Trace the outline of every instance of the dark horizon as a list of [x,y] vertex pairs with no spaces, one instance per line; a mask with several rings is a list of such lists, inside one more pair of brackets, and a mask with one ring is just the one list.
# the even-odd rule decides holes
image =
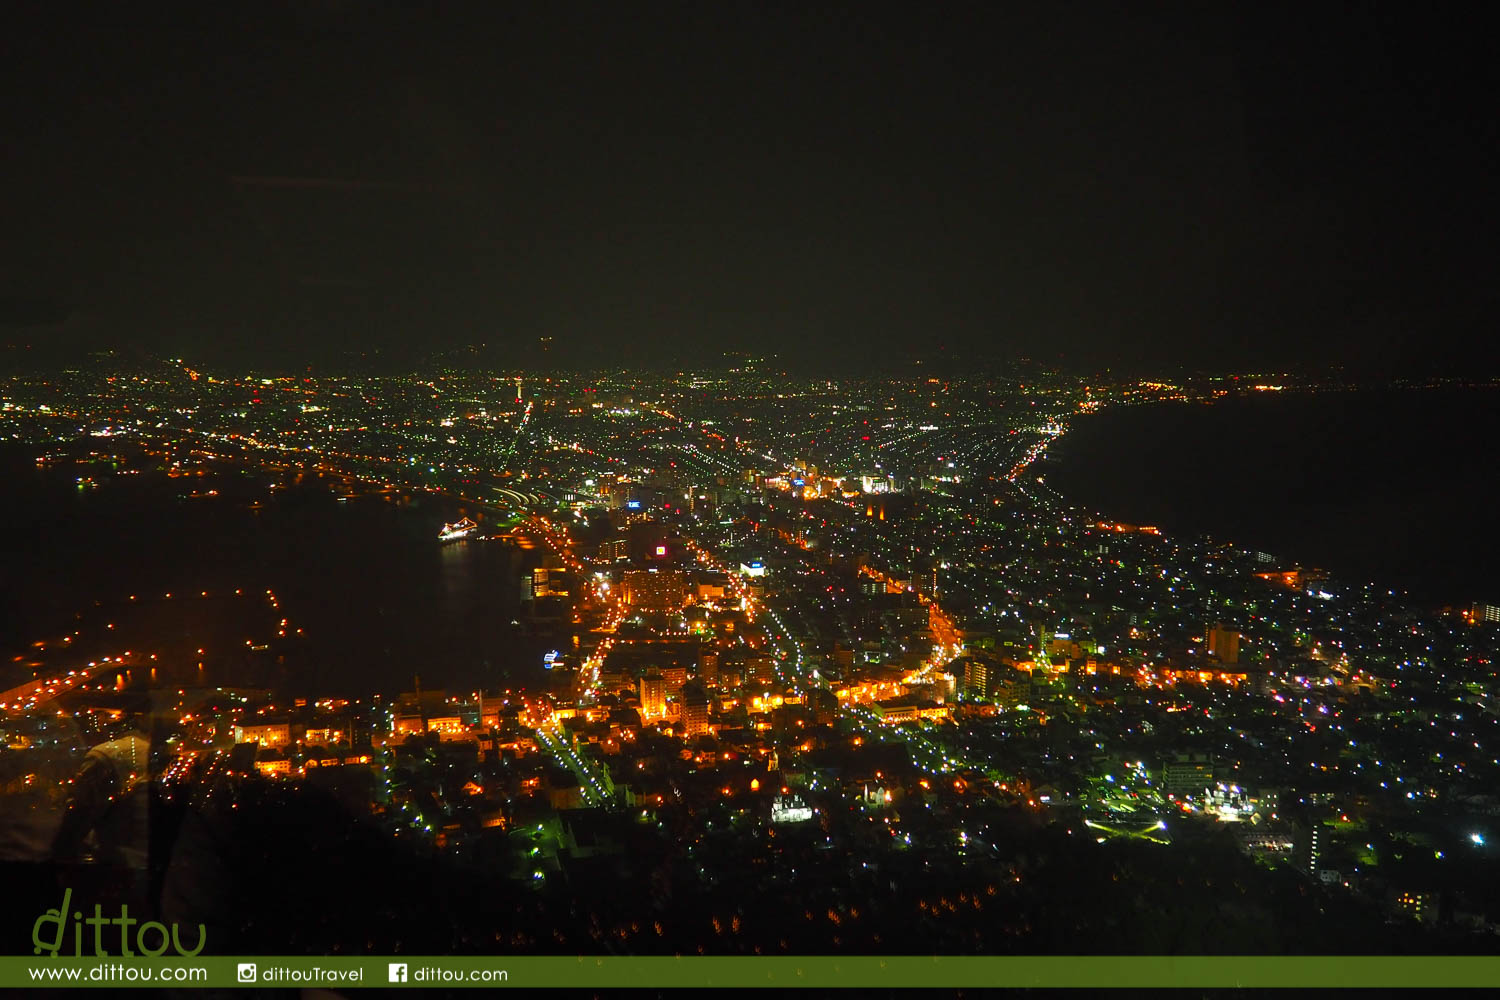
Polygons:
[[106,12],[78,22],[41,9],[9,42],[8,252],[0,263],[0,356],[131,348],[256,368],[331,365],[364,352],[414,363],[436,351],[486,342],[510,365],[536,365],[538,337],[553,337],[548,365],[579,356],[614,365],[687,366],[729,350],[779,354],[792,367],[864,366],[872,358],[1025,357],[1089,369],[1191,368],[1284,370],[1344,365],[1378,374],[1492,371],[1491,182],[1493,64],[1477,25],[1363,11],[1286,22],[1261,13],[1196,10],[1144,18],[1122,7],[1016,13],[963,4],[915,18],[831,8],[771,14],[749,6],[503,10],[462,4],[437,12],[286,3],[244,14],[216,9]]
[[1234,368],[1182,363],[1140,361],[1097,364],[1077,355],[922,354],[868,354],[846,362],[777,353],[730,352],[714,355],[656,358],[600,357],[597,352],[577,352],[570,357],[546,352],[505,351],[490,344],[463,345],[430,352],[348,352],[339,357],[229,357],[207,345],[175,353],[132,347],[121,349],[86,349],[86,345],[42,341],[20,343],[0,355],[0,375],[13,377],[73,371],[142,370],[179,361],[186,367],[219,376],[253,375],[268,377],[397,377],[435,374],[502,377],[512,373],[567,377],[628,373],[655,376],[679,374],[741,374],[750,377],[852,380],[940,377],[945,379],[1026,378],[1048,373],[1116,382],[1164,380],[1189,384],[1221,379],[1290,378],[1298,385],[1374,390],[1447,383],[1491,387],[1500,382],[1500,368],[1458,364],[1399,366],[1383,359],[1360,359],[1350,363],[1301,361]]

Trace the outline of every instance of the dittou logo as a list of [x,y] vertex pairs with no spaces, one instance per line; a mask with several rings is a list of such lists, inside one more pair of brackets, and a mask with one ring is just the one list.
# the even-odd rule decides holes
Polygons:
[[[116,917],[105,916],[99,903],[93,905],[92,914],[86,917],[82,911],[71,911],[72,889],[64,889],[62,903],[58,908],[48,910],[33,923],[34,954],[48,953],[53,958],[64,952],[68,938],[72,939],[72,956],[158,957],[170,951],[189,958],[200,953],[205,944],[206,930],[203,924],[198,924],[195,942],[191,948],[185,948],[178,923],[168,925],[155,921],[142,922],[130,915],[128,905],[122,904]],[[73,930],[68,934],[70,922]]]

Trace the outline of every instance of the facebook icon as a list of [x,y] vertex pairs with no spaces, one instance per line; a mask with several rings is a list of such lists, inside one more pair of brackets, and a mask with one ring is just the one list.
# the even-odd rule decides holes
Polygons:
[[388,981],[394,983],[405,983],[408,979],[408,965],[405,963],[389,963],[388,968]]

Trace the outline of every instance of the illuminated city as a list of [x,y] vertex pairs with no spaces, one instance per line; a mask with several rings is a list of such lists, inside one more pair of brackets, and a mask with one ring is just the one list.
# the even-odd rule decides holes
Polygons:
[[943,989],[1487,986],[1500,977],[1500,461],[1500,438],[1493,36],[1468,9],[1299,8],[1296,18],[1254,5],[344,3],[261,0],[253,5],[30,5],[6,34],[5,238],[0,248],[0,990],[60,986],[389,987]]
[[[537,657],[468,674],[417,659],[391,685],[299,678],[317,622],[292,621],[273,592],[115,594],[102,585],[72,632],[36,634],[11,664],[3,701],[8,797],[39,817],[65,808],[79,749],[145,699],[152,714],[148,773],[164,798],[191,810],[334,797],[351,827],[440,868],[529,889],[495,931],[518,948],[586,947],[611,937],[639,950],[879,948],[901,920],[917,920],[936,947],[992,947],[997,927],[1022,942],[1035,879],[1057,864],[1209,866],[1205,884],[1262,879],[1260,894],[1313,885],[1353,921],[1434,920],[1440,903],[1488,922],[1490,904],[1440,874],[1484,854],[1495,806],[1494,606],[1431,612],[1269,554],[1104,519],[1073,506],[1046,484],[1046,457],[1080,415],[1175,398],[1223,398],[1239,377],[1177,385],[1091,380],[1040,370],[966,378],[797,379],[761,374],[758,360],[715,373],[438,373],[423,377],[271,378],[211,372],[183,358],[116,370],[107,356],[71,373],[6,381],[0,431],[29,449],[39,475],[72,482],[80,503],[155,481],[190,503],[266,516],[297,494],[324,496],[334,519],[375,504],[412,524],[413,543],[462,561],[499,547],[517,580],[513,626]],[[225,617],[197,624],[206,647],[169,641],[177,609],[213,605]],[[786,921],[738,888],[747,879],[809,901]],[[585,889],[607,871],[640,881],[640,904]],[[535,932],[562,897],[575,900],[550,941]],[[656,892],[691,901],[664,910]]]

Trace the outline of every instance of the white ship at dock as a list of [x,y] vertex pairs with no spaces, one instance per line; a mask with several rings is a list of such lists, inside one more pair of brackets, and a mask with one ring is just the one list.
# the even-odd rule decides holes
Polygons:
[[479,528],[477,523],[466,517],[452,524],[444,524],[443,528],[439,535],[439,541],[448,542],[460,540],[472,537],[478,532]]

